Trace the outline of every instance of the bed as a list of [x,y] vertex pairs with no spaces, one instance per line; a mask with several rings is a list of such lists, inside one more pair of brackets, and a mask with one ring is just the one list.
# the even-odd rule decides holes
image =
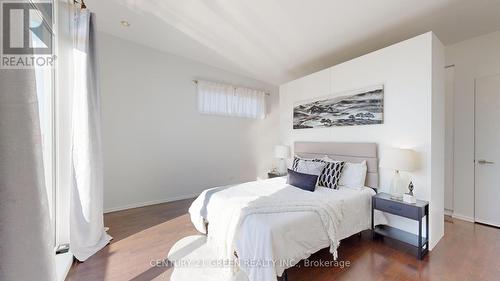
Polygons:
[[[282,177],[208,189],[204,191],[193,203],[189,210],[192,222],[198,231],[207,234],[207,240],[215,249],[218,256],[229,261],[228,264],[237,264],[237,270],[243,270],[251,281],[275,281],[277,276],[282,276],[285,270],[323,248],[329,247],[333,257],[337,258],[337,248],[341,240],[370,228],[371,224],[371,198],[375,193],[374,188],[378,187],[378,169],[377,146],[373,143],[300,142],[294,144],[294,155],[307,158],[319,158],[327,156],[332,159],[354,163],[366,160],[367,168],[365,187],[358,188],[340,187],[337,190],[318,186],[314,192],[305,191],[286,184],[286,177]],[[383,223],[385,218],[376,215],[375,224]]]

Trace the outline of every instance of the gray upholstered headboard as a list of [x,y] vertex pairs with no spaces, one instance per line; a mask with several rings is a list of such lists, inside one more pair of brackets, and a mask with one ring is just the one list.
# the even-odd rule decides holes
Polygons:
[[294,153],[300,157],[311,158],[320,158],[326,155],[335,160],[344,161],[355,163],[361,162],[365,159],[367,162],[367,176],[365,181],[365,185],[370,187],[379,188],[378,158],[377,155],[377,143],[353,143],[331,142],[296,142],[294,145]]

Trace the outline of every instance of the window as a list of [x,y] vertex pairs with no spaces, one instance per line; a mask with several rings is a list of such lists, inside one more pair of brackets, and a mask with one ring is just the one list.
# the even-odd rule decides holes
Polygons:
[[[35,65],[34,70],[40,127],[43,165],[44,171],[45,187],[47,195],[50,219],[53,236],[52,239],[53,246],[56,246],[55,228],[56,222],[56,197],[54,173],[55,160],[54,151],[54,69],[48,65]],[[33,10],[36,16],[30,17],[30,26],[40,26],[43,22],[43,16],[39,11],[44,8],[39,6],[35,3],[31,3],[35,6]],[[30,44],[34,47],[42,47],[46,45],[41,39],[36,36],[29,36]],[[48,31],[44,29],[40,29],[44,32],[49,32],[52,39],[52,47],[55,42],[53,35],[53,30]],[[51,14],[55,13],[53,9]],[[48,27],[52,29],[53,25]],[[49,6],[53,8],[53,5]],[[35,52],[35,56],[38,54]]]
[[[36,88],[38,103],[39,117],[42,142],[42,149],[44,172],[45,184],[49,206],[49,212],[53,230],[55,230],[55,198],[54,169],[54,149],[53,126],[54,122],[53,107],[53,69],[46,67],[36,67],[35,70]],[[55,244],[55,235],[54,237],[54,246]]]
[[205,81],[198,81],[198,104],[200,112],[206,114],[241,117],[257,119],[264,119],[266,110],[265,101],[265,92],[253,89],[241,87],[236,87],[231,85],[220,83]]

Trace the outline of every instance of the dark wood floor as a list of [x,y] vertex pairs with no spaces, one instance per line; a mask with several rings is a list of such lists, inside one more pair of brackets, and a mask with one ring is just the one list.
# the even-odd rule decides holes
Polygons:
[[[500,280],[500,229],[458,220],[445,222],[445,236],[430,254],[420,261],[415,258],[410,249],[396,242],[376,240],[372,241],[369,233],[363,233],[361,238],[355,236],[342,241],[339,251],[341,261],[350,262],[350,267],[304,267],[303,262],[289,270],[289,281],[375,280]],[[183,237],[197,233],[190,222],[187,210],[192,200],[185,200],[175,202],[150,206],[112,213],[105,215],[105,225],[111,228],[109,232],[114,238],[110,244],[98,253],[83,263],[74,263],[67,279],[71,281],[130,280],[169,280],[172,268],[151,266],[151,260],[163,260],[174,243]],[[313,255],[310,260],[332,260],[326,249]]]

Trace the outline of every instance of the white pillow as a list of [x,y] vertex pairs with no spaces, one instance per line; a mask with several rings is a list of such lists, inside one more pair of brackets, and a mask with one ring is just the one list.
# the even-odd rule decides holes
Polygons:
[[365,181],[366,177],[367,169],[366,161],[362,161],[361,163],[352,163],[346,162],[343,168],[341,176],[339,181],[339,185],[354,188],[360,188],[364,186]]

